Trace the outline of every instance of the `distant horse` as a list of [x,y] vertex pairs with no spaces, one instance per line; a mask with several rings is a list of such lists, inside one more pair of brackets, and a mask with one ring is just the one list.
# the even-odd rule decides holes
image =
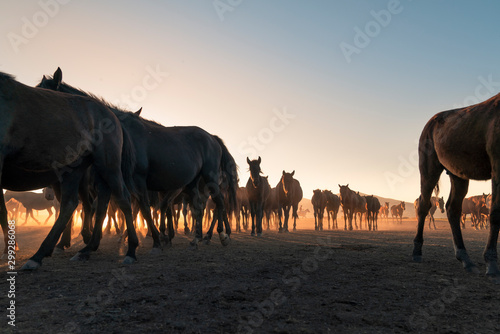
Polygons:
[[237,190],[237,209],[235,213],[236,217],[236,231],[241,233],[241,224],[243,224],[244,231],[248,229],[248,211],[250,206],[248,198],[248,195],[246,187],[239,187]]
[[323,229],[323,217],[327,202],[325,194],[319,189],[315,189],[317,190],[313,190],[313,195],[311,199],[311,202],[313,206],[314,215],[315,223],[315,230],[318,231],[318,230],[322,231]]
[[[293,178],[295,171],[291,173],[287,173],[283,170],[282,176],[279,182],[276,187],[277,189],[278,206],[279,232],[288,232],[288,222],[290,210],[292,207],[292,216],[294,220],[293,231],[296,231],[296,220],[298,217],[297,213],[298,205],[302,198],[303,194],[299,181]],[[284,222],[282,226],[282,214],[284,214]]]
[[6,200],[6,206],[8,213],[8,219],[9,221],[13,220],[17,222],[19,215],[20,211],[21,203],[13,198],[9,200]]
[[393,221],[395,220],[400,222],[398,223],[402,223],[402,221],[403,213],[405,209],[405,202],[401,200],[400,204],[396,205],[393,205],[391,208],[391,214]]
[[[0,131],[0,188],[18,191],[32,190],[51,185],[58,185],[56,193],[61,200],[61,210],[58,218],[37,252],[21,268],[30,270],[38,268],[42,263],[43,258],[51,255],[57,242],[78,204],[79,185],[86,175],[88,169],[92,165],[100,201],[107,202],[112,194],[116,198],[127,218],[127,224],[132,230],[127,255],[124,262],[129,263],[135,261],[135,249],[139,243],[133,227],[129,192],[126,185],[128,178],[123,176],[133,172],[132,155],[123,150],[124,135],[118,120],[108,108],[97,100],[26,86],[18,82],[8,74],[0,73],[0,117],[3,125]],[[0,191],[0,222],[4,233],[5,249],[7,253],[7,215],[3,191]]]
[[340,196],[341,203],[344,215],[344,221],[345,225],[344,229],[347,230],[347,221],[349,224],[349,230],[353,230],[352,222],[356,207],[358,202],[356,193],[349,188],[349,184],[343,186],[339,184]]
[[[217,218],[219,237],[223,245],[229,244],[231,229],[227,218],[227,214],[225,206],[219,183],[222,174],[226,175],[231,206],[235,206],[236,200],[237,175],[235,162],[222,140],[200,128],[192,126],[182,127],[165,127],[155,122],[145,119],[134,113],[126,112],[112,106],[108,106],[120,121],[121,126],[130,134],[136,153],[135,171],[133,177],[135,192],[138,196],[141,213],[146,219],[153,238],[153,250],[161,247],[157,229],[153,223],[150,210],[147,190],[163,192],[163,198],[160,204],[160,232],[165,235],[165,219],[168,218],[168,243],[173,238],[175,233],[171,215],[166,215],[174,198],[184,191],[189,197],[189,203],[196,222],[196,235],[191,245],[196,246],[202,239],[202,227],[203,211],[209,193],[219,209]],[[71,94],[94,97],[92,95],[68,85],[62,82],[62,73],[59,67],[52,78],[43,78],[39,86]],[[91,249],[87,248],[79,252],[88,254]]]
[[477,230],[480,225],[482,216],[481,212],[485,210],[486,206],[486,202],[487,194],[482,194],[484,195],[473,196],[463,199],[462,206],[462,225],[465,229],[465,225],[467,214],[471,215],[472,226]]
[[[53,201],[54,197],[50,200],[46,199],[45,193],[25,192],[20,192],[6,191],[4,197],[6,202],[13,198],[21,203],[25,207],[26,211],[25,220],[22,225],[26,225],[28,220],[30,217],[39,225],[41,224],[39,220],[35,218],[33,214],[33,210],[39,211],[43,210],[47,211],[49,215],[43,223],[44,226],[53,214],[52,208],[54,207]],[[53,197],[53,191],[52,194]]]
[[368,229],[371,230],[376,231],[378,228],[378,214],[381,207],[381,206],[380,202],[378,198],[372,195],[370,196],[364,196],[365,199],[367,204],[367,211]]
[[257,160],[250,160],[247,156],[247,163],[249,164],[250,176],[247,182],[246,186],[250,208],[252,223],[252,227],[251,236],[262,236],[262,224],[265,201],[266,201],[270,193],[270,186],[267,179],[261,176],[262,172],[260,167],[261,161],[260,155]]
[[483,255],[487,265],[486,274],[498,280],[500,276],[500,271],[497,264],[497,243],[500,224],[500,135],[499,127],[500,121],[500,94],[483,102],[467,107],[441,112],[432,117],[424,127],[419,142],[420,183],[421,187],[420,204],[418,210],[418,229],[414,240],[413,259],[418,262],[422,261],[423,230],[426,217],[431,205],[430,198],[433,190],[438,183],[442,171],[446,170],[451,180],[451,190],[449,198],[446,204],[446,211],[452,232],[456,258],[461,261],[465,269],[469,271],[478,272],[477,267],[470,259],[465,248],[460,226],[460,220],[462,209],[462,202],[467,192],[470,179],[479,180],[492,180],[492,202],[490,218],[490,230],[488,240]]
[[267,225],[267,229],[270,229],[271,224],[271,220],[274,219],[274,224],[276,224],[276,218],[279,207],[278,208],[277,194],[277,190],[275,187],[270,189],[270,192],[268,197],[264,205],[264,212],[266,219]]
[[[444,198],[442,197],[438,197],[434,196],[432,197],[431,198],[431,207],[428,215],[429,219],[429,229],[431,229],[431,223],[433,224],[434,228],[435,229],[436,229],[435,220],[433,216],[438,207],[439,207],[441,213],[444,213]],[[419,205],[419,198],[417,198],[414,203],[415,211],[417,214],[417,210]]]
[[310,210],[307,208],[304,210],[301,204],[299,208],[297,211],[298,217],[301,218],[307,218],[307,214],[310,213]]
[[354,210],[354,214],[355,226],[357,230],[358,228],[356,221],[356,217],[358,213],[359,215],[359,223],[360,221],[359,229],[362,229],[362,222],[363,214],[365,214],[367,229],[368,227],[367,207],[367,203],[365,198],[359,194],[359,190],[356,194],[355,192],[356,204]]
[[330,229],[330,215],[332,219],[332,228],[338,229],[337,218],[337,217],[340,205],[340,198],[329,190],[324,190],[323,193],[325,194],[326,200],[326,207],[328,222],[328,229]]
[[385,205],[381,207],[379,212],[382,219],[383,218],[385,217],[386,221],[388,220],[389,211],[389,207],[390,203],[389,202],[385,202]]

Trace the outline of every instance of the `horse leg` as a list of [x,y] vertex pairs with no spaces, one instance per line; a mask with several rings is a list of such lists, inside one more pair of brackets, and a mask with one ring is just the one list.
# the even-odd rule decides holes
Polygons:
[[153,241],[153,247],[150,254],[158,254],[161,250],[161,244],[159,232],[154,224],[150,208],[148,195],[147,191],[144,187],[141,191],[138,191],[138,194],[142,194],[142,196],[139,196],[138,201],[139,210],[146,221],[148,229],[151,234]]
[[255,233],[256,227],[256,221],[255,223],[256,215],[256,205],[255,203],[251,203],[250,205],[251,217],[252,222],[251,227],[251,236],[255,236],[257,234]]
[[[8,230],[9,232],[8,223],[8,214],[4,198],[3,189],[0,189],[0,224],[2,228],[4,239],[4,250],[1,259],[4,259],[8,257],[8,247],[9,239]],[[14,242],[15,244],[14,250],[17,250],[17,242]],[[0,169],[1,171],[1,166]]]
[[[495,279],[497,283],[500,282],[500,271],[497,264],[497,243],[500,226],[500,178],[495,173],[492,178],[492,198],[490,216],[490,229],[487,244],[484,251],[483,256],[487,266],[486,275]],[[498,169],[493,168],[494,171]]]
[[469,181],[450,174],[451,186],[450,196],[446,204],[446,209],[449,222],[452,231],[456,258],[461,261],[465,269],[470,272],[479,272],[476,266],[470,259],[465,248],[460,227],[460,218],[462,210],[462,202],[468,190]]
[[289,216],[291,207],[292,206],[288,205],[284,208],[284,228],[283,226],[284,232],[289,232],[288,226]]
[[263,229],[262,225],[263,215],[263,203],[261,202],[257,204],[256,216],[257,222],[257,236],[261,236],[262,234]]
[[319,230],[318,229],[317,216],[317,209],[315,208],[313,209],[314,213],[314,221],[315,231]]
[[80,173],[75,170],[71,173],[66,174],[68,179],[63,183],[61,185],[61,205],[59,217],[54,224],[46,238],[45,238],[37,252],[22,266],[21,270],[33,270],[38,268],[41,266],[43,258],[52,254],[55,246],[78,204],[78,184],[81,177]]
[[284,212],[284,206],[280,206],[278,209],[278,213],[279,227],[279,233],[283,232],[282,218],[282,214],[283,216],[282,209]]

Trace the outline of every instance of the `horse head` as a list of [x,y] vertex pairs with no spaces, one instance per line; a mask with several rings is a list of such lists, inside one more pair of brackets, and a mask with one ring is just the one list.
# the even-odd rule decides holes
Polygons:
[[259,156],[257,160],[250,160],[247,156],[247,162],[249,165],[250,177],[252,181],[253,186],[256,188],[260,187],[261,178],[260,174],[262,173],[260,166],[261,161],[261,157]]
[[283,170],[281,181],[283,186],[283,190],[286,195],[290,192],[293,186],[293,178],[295,171],[290,172],[292,173],[287,173]]
[[444,210],[445,205],[444,203],[444,199],[445,198],[442,197],[438,198],[438,205],[441,212],[442,213],[444,213],[445,209]]
[[47,187],[43,188],[43,194],[45,198],[45,199],[49,201],[54,200],[55,196],[54,190],[50,187]]

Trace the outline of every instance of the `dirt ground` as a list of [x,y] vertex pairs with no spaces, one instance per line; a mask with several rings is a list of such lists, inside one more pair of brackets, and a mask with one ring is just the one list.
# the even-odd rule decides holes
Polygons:
[[[437,221],[438,229],[429,231],[427,225],[424,237],[424,263],[417,264],[410,261],[415,230],[415,220],[406,221],[402,224],[382,223],[378,232],[333,230],[320,232],[313,231],[313,219],[301,219],[298,232],[283,234],[266,230],[262,237],[252,237],[247,233],[232,233],[232,243],[224,248],[216,236],[210,245],[202,245],[196,250],[189,247],[189,237],[179,233],[173,241],[173,246],[154,256],[148,254],[153,242],[141,233],[137,264],[121,265],[125,248],[114,235],[104,237],[99,250],[86,262],[68,261],[82,246],[81,238],[75,233],[72,247],[63,254],[57,254],[45,259],[41,268],[34,272],[17,271],[36,250],[50,227],[20,226],[16,227],[16,238],[21,248],[16,257],[15,298],[7,298],[10,287],[7,264],[3,260],[0,267],[4,274],[0,283],[3,317],[0,333],[316,333],[489,333],[500,330],[500,288],[484,276],[485,265],[481,257],[488,231],[465,230],[464,235],[470,256],[479,266],[482,275],[466,273],[454,258],[450,229],[445,221]],[[15,329],[8,324],[9,319],[5,316],[10,300],[15,300]]]

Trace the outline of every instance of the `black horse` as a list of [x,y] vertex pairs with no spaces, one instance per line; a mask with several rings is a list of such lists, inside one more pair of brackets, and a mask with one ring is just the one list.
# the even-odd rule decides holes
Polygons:
[[251,235],[254,236],[262,236],[262,225],[264,205],[270,193],[270,186],[267,178],[261,176],[262,173],[260,165],[261,161],[260,155],[257,160],[250,160],[247,156],[247,162],[249,165],[250,176],[246,185],[249,203],[252,222],[252,228]]
[[[84,178],[88,168],[92,165],[95,175],[95,186],[98,192],[99,200],[107,203],[111,195],[115,197],[126,217],[127,224],[131,230],[129,238],[129,247],[124,263],[136,261],[135,250],[139,242],[133,226],[129,192],[122,171],[133,172],[133,152],[124,151],[124,135],[120,124],[112,112],[103,104],[93,99],[65,94],[27,86],[16,81],[11,75],[0,73],[0,117],[3,125],[0,130],[0,187],[16,191],[26,191],[57,184],[61,206],[60,215],[38,250],[22,268],[29,270],[39,268],[44,257],[51,255],[56,244],[78,204],[79,184]],[[5,240],[5,253],[7,250],[7,212],[5,206],[3,191],[0,191],[0,218]]]
[[315,230],[318,231],[318,230],[322,231],[323,229],[323,217],[327,202],[325,194],[319,189],[315,189],[317,190],[313,190],[313,195],[311,199],[311,202],[313,206],[315,223]]
[[332,229],[338,228],[337,219],[337,217],[340,205],[340,198],[329,190],[324,190],[323,192],[326,198],[326,208],[328,220],[328,229],[330,229],[330,215],[332,218]]
[[[302,198],[303,194],[299,181],[293,178],[295,171],[291,173],[287,173],[283,170],[282,176],[279,182],[276,187],[277,191],[278,206],[279,232],[288,232],[288,223],[290,208],[292,208],[292,216],[294,219],[293,230],[296,231],[296,220],[298,217],[297,213],[298,205]],[[284,222],[282,226],[282,216],[284,213]]]
[[[182,127],[165,127],[155,122],[145,119],[134,113],[122,111],[115,107],[109,106],[120,122],[130,135],[136,154],[135,170],[133,178],[136,194],[139,201],[141,213],[146,219],[154,240],[153,249],[157,249],[160,245],[157,230],[152,221],[150,210],[147,190],[163,192],[163,198],[160,204],[160,231],[165,235],[165,221],[167,208],[170,208],[174,198],[184,191],[190,198],[190,206],[197,225],[196,235],[191,244],[195,245],[202,240],[202,225],[203,211],[206,199],[210,193],[217,207],[219,225],[217,230],[222,244],[228,245],[231,231],[229,223],[225,223],[226,233],[224,233],[223,222],[227,222],[227,216],[219,182],[222,178],[226,180],[230,205],[235,206],[236,200],[237,174],[235,162],[222,140],[200,128],[192,126]],[[39,86],[77,95],[92,96],[92,95],[63,83],[61,71],[59,67],[52,78],[43,78]],[[173,221],[169,216],[168,227],[168,242],[174,237]]]

